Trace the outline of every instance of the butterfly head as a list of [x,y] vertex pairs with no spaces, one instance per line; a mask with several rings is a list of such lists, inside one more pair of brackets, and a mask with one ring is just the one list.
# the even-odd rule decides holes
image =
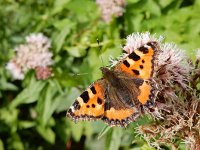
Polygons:
[[105,67],[100,67],[101,72],[102,70],[103,75],[107,74],[107,73],[111,71],[107,68]]
[[114,72],[111,70],[105,67],[101,67],[100,70],[101,70],[104,77],[105,78],[112,78],[114,76]]

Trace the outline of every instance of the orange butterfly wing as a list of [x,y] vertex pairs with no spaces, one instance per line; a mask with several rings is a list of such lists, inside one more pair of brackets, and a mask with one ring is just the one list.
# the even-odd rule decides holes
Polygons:
[[150,42],[146,44],[135,50],[130,54],[119,62],[114,68],[114,71],[119,71],[123,73],[127,76],[131,76],[136,78],[140,78],[146,80],[146,82],[144,82],[142,86],[139,87],[139,88],[141,92],[139,96],[138,95],[138,99],[143,105],[147,103],[152,103],[151,100],[154,94],[154,90],[153,83],[151,86],[148,80],[152,77],[154,69],[154,58],[156,53],[159,49],[158,43],[156,42]]
[[99,80],[95,82],[78,97],[70,108],[68,109],[67,114],[69,116],[74,120],[86,120],[97,119],[101,118],[104,114],[104,99],[105,81],[102,79]]
[[[103,78],[95,82],[78,97],[73,104],[67,111],[67,116],[70,116],[74,121],[81,120],[92,120],[101,119],[108,124],[112,126],[125,126],[134,120],[140,115],[137,107],[133,106],[128,107],[121,103],[122,102],[117,96],[117,91],[110,91],[110,94],[105,92],[113,86],[108,87],[107,81]],[[132,80],[137,80],[141,79],[142,83],[132,83],[128,84],[131,88],[132,84],[136,85],[140,92],[137,96],[137,98],[142,105],[152,104],[152,100],[154,89],[153,85],[150,82],[153,73],[154,65],[154,57],[156,52],[159,48],[156,42],[150,42],[135,50],[130,54],[119,62],[116,66],[112,67],[114,72],[120,72],[124,77],[129,78],[136,78]],[[109,94],[112,98],[111,97],[110,102],[107,97]]]

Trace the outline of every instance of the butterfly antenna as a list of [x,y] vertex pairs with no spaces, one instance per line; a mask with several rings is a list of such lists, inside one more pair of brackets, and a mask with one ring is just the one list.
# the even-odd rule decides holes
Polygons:
[[102,56],[101,55],[101,48],[100,43],[98,38],[97,37],[98,48],[99,46],[100,58],[101,62],[103,66],[104,67],[105,67]]

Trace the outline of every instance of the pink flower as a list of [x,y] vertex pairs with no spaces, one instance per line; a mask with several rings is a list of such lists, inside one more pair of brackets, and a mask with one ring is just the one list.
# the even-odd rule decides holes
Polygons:
[[103,20],[108,23],[109,22],[110,22],[113,16],[116,17],[122,16],[124,11],[125,1],[126,0],[96,0],[97,5],[100,7],[102,15]]
[[21,67],[19,67],[21,66],[17,64],[16,61],[12,60],[7,64],[6,69],[10,71],[13,77],[13,78],[21,80],[24,79],[24,74]]
[[163,37],[161,36],[158,38],[157,39],[155,33],[154,35],[150,35],[150,32],[146,32],[142,33],[137,32],[135,33],[134,33],[130,35],[127,36],[126,43],[124,47],[123,46],[123,50],[127,52],[129,54],[131,53],[136,49],[140,47],[149,42],[155,41],[157,42],[161,42],[163,39]]
[[[24,76],[25,71],[29,69],[35,69],[35,71],[37,67],[42,67],[44,68],[49,66],[53,64],[52,58],[51,58],[53,54],[49,51],[50,46],[51,48],[51,43],[48,38],[41,33],[36,34],[34,33],[35,34],[30,34],[30,35],[26,37],[26,43],[18,46],[14,49],[16,53],[15,57],[8,63],[7,69],[11,71],[11,73],[15,79],[24,79],[22,78],[16,78],[16,73],[15,73],[9,69],[14,64],[20,68],[21,77],[22,75]],[[19,68],[18,71],[19,73]]]

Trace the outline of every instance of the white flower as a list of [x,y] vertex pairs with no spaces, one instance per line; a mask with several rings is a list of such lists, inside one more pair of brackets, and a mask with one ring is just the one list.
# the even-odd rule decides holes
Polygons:
[[163,38],[161,35],[159,38],[154,37],[157,35],[153,34],[155,35],[150,35],[150,32],[141,33],[137,32],[138,33],[134,33],[130,35],[127,37],[125,46],[123,48],[128,54],[132,53],[134,50],[140,47],[149,42],[156,41],[156,42],[160,42],[164,39]]
[[125,0],[96,0],[96,2],[99,6],[101,9],[102,17],[105,22],[110,22],[110,21],[113,16],[118,17],[123,15],[125,3]]
[[45,51],[51,47],[51,43],[48,38],[41,33],[36,34],[34,33],[26,37],[26,40],[27,44],[31,44],[37,46],[38,50],[36,51]]
[[[21,70],[22,74],[24,70],[31,69],[36,69],[36,67],[47,67],[51,65],[52,65],[53,62],[51,57],[52,57],[53,54],[49,51],[50,46],[51,48],[51,43],[48,38],[41,33],[36,34],[34,33],[35,34],[30,34],[30,35],[26,37],[26,43],[18,46],[14,49],[16,53],[16,55],[13,60],[15,60],[15,62],[19,67],[17,68],[21,68]],[[15,77],[14,74],[13,77]]]
[[199,60],[200,60],[200,49],[197,49],[196,52],[196,59]]
[[[178,49],[176,45],[171,43],[166,43],[161,45],[161,50],[158,55],[157,58],[157,63],[156,65],[157,69],[155,69],[159,72],[160,70],[162,73],[165,72],[168,81],[171,80],[174,82],[177,82],[181,84],[185,82],[190,70],[190,67],[187,61],[187,58],[183,51],[183,50]],[[162,72],[161,70],[165,70],[163,71]],[[165,78],[162,79],[166,80]]]
[[11,60],[6,66],[6,69],[10,71],[14,79],[19,79],[20,80],[24,79],[24,75],[22,69],[15,61]]

